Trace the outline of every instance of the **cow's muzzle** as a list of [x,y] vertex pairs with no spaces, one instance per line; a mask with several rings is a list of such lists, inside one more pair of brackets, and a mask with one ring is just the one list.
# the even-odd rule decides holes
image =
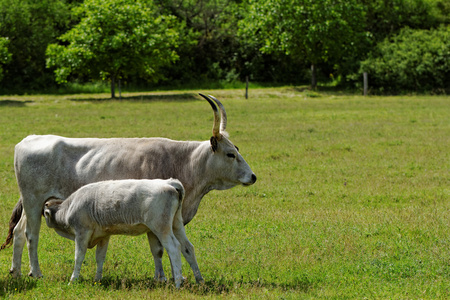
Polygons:
[[243,183],[244,186],[248,186],[252,185],[256,182],[257,178],[255,174],[252,174],[251,176],[251,180],[248,182]]

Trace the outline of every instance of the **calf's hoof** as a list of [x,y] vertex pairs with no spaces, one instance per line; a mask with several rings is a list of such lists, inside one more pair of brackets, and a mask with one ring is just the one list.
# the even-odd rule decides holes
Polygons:
[[196,283],[199,284],[204,284],[205,282],[206,281],[202,278],[196,278]]
[[37,273],[37,274],[32,272],[31,270],[28,274],[29,277],[38,278],[43,278],[43,277],[42,273]]
[[163,283],[167,281],[167,278],[165,276],[161,277],[160,276],[156,276],[155,275],[154,280],[160,283]]
[[179,289],[184,281],[184,279],[177,279],[179,280],[175,280],[175,285],[177,289]]

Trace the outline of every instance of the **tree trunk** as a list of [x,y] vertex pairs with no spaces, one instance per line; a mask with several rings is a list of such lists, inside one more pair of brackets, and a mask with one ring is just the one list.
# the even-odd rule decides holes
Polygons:
[[111,98],[114,99],[115,99],[115,76],[111,76]]
[[316,67],[314,63],[312,63],[311,66],[311,77],[312,75],[311,81],[311,85],[312,89],[316,89],[317,84],[316,71]]

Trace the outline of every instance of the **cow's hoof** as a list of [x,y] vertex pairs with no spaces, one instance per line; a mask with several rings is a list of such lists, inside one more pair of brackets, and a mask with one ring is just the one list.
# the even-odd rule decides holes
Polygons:
[[18,278],[22,276],[21,272],[17,270],[11,269],[10,268],[9,272],[13,278]]

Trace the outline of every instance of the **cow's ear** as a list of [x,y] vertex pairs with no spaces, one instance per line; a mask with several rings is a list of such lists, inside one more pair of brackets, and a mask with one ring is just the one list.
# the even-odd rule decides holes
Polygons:
[[214,136],[213,135],[210,139],[211,147],[212,151],[215,152],[217,150],[218,146],[218,141],[216,137]]

